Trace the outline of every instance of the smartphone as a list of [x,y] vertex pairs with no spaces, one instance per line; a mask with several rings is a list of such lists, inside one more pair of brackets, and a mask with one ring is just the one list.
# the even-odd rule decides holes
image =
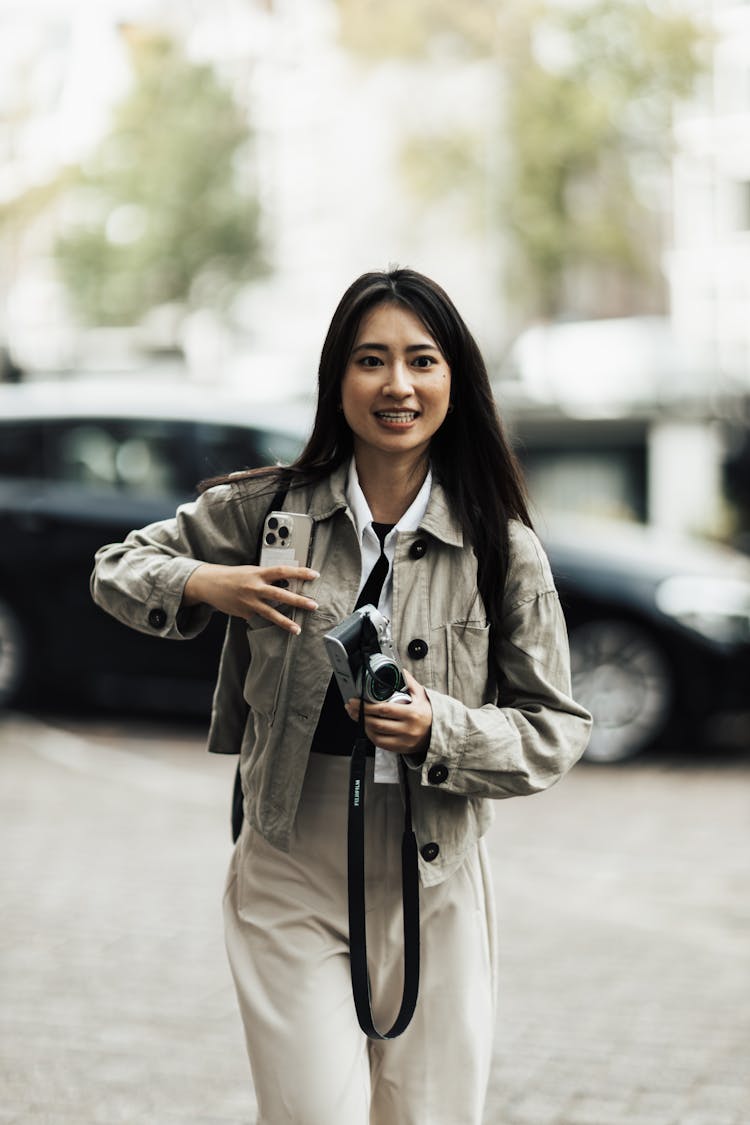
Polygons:
[[[309,515],[284,511],[271,511],[266,518],[263,531],[259,566],[268,567],[280,565],[303,567],[309,566],[312,549],[314,520]],[[302,583],[282,580],[278,584],[289,588],[299,593]]]

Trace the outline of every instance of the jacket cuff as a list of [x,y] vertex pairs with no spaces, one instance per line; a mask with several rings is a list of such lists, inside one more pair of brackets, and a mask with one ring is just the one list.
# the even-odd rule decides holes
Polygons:
[[177,556],[167,562],[148,598],[137,611],[141,617],[139,626],[145,632],[171,639],[191,639],[199,634],[206,625],[212,614],[212,608],[206,605],[182,606],[184,588],[190,575],[201,565],[201,561],[181,556]]
[[465,748],[466,720],[466,708],[461,702],[431,689],[426,689],[433,713],[430,745],[421,769],[421,784],[433,788],[439,788],[449,791],[453,789],[453,775],[460,767]]

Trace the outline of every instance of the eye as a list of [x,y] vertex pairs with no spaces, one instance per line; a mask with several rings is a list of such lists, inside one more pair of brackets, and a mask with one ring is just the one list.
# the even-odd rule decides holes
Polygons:
[[359,362],[363,367],[372,368],[382,366],[382,360],[376,355],[366,355],[360,358]]
[[413,361],[413,365],[422,369],[426,369],[438,363],[438,359],[434,356],[427,354],[423,354],[415,357]]

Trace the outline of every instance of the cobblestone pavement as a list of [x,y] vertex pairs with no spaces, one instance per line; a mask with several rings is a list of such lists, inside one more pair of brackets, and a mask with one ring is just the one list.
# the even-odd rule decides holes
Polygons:
[[[255,1109],[221,931],[220,895],[229,852],[228,802],[234,762],[205,755],[200,731],[147,724],[7,715],[0,720],[0,1125],[252,1125]],[[619,768],[579,766],[559,787],[534,798],[500,803],[490,840],[500,915],[501,1005],[486,1125],[749,1125],[748,1046],[750,1042],[750,793],[750,756],[735,754],[681,761],[677,755]]]

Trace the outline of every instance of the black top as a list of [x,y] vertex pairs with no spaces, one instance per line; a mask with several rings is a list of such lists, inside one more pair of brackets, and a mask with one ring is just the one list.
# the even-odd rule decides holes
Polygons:
[[[331,677],[311,747],[311,752],[339,755],[350,755],[357,735],[357,723],[350,719],[345,709],[340,690],[334,677]],[[368,604],[377,605],[388,568],[383,567],[381,560],[385,560],[384,543],[386,537],[395,525],[372,522],[372,526],[381,544],[381,553],[365,583],[355,605],[355,609]],[[374,747],[371,743],[367,751],[371,757],[374,753]]]

